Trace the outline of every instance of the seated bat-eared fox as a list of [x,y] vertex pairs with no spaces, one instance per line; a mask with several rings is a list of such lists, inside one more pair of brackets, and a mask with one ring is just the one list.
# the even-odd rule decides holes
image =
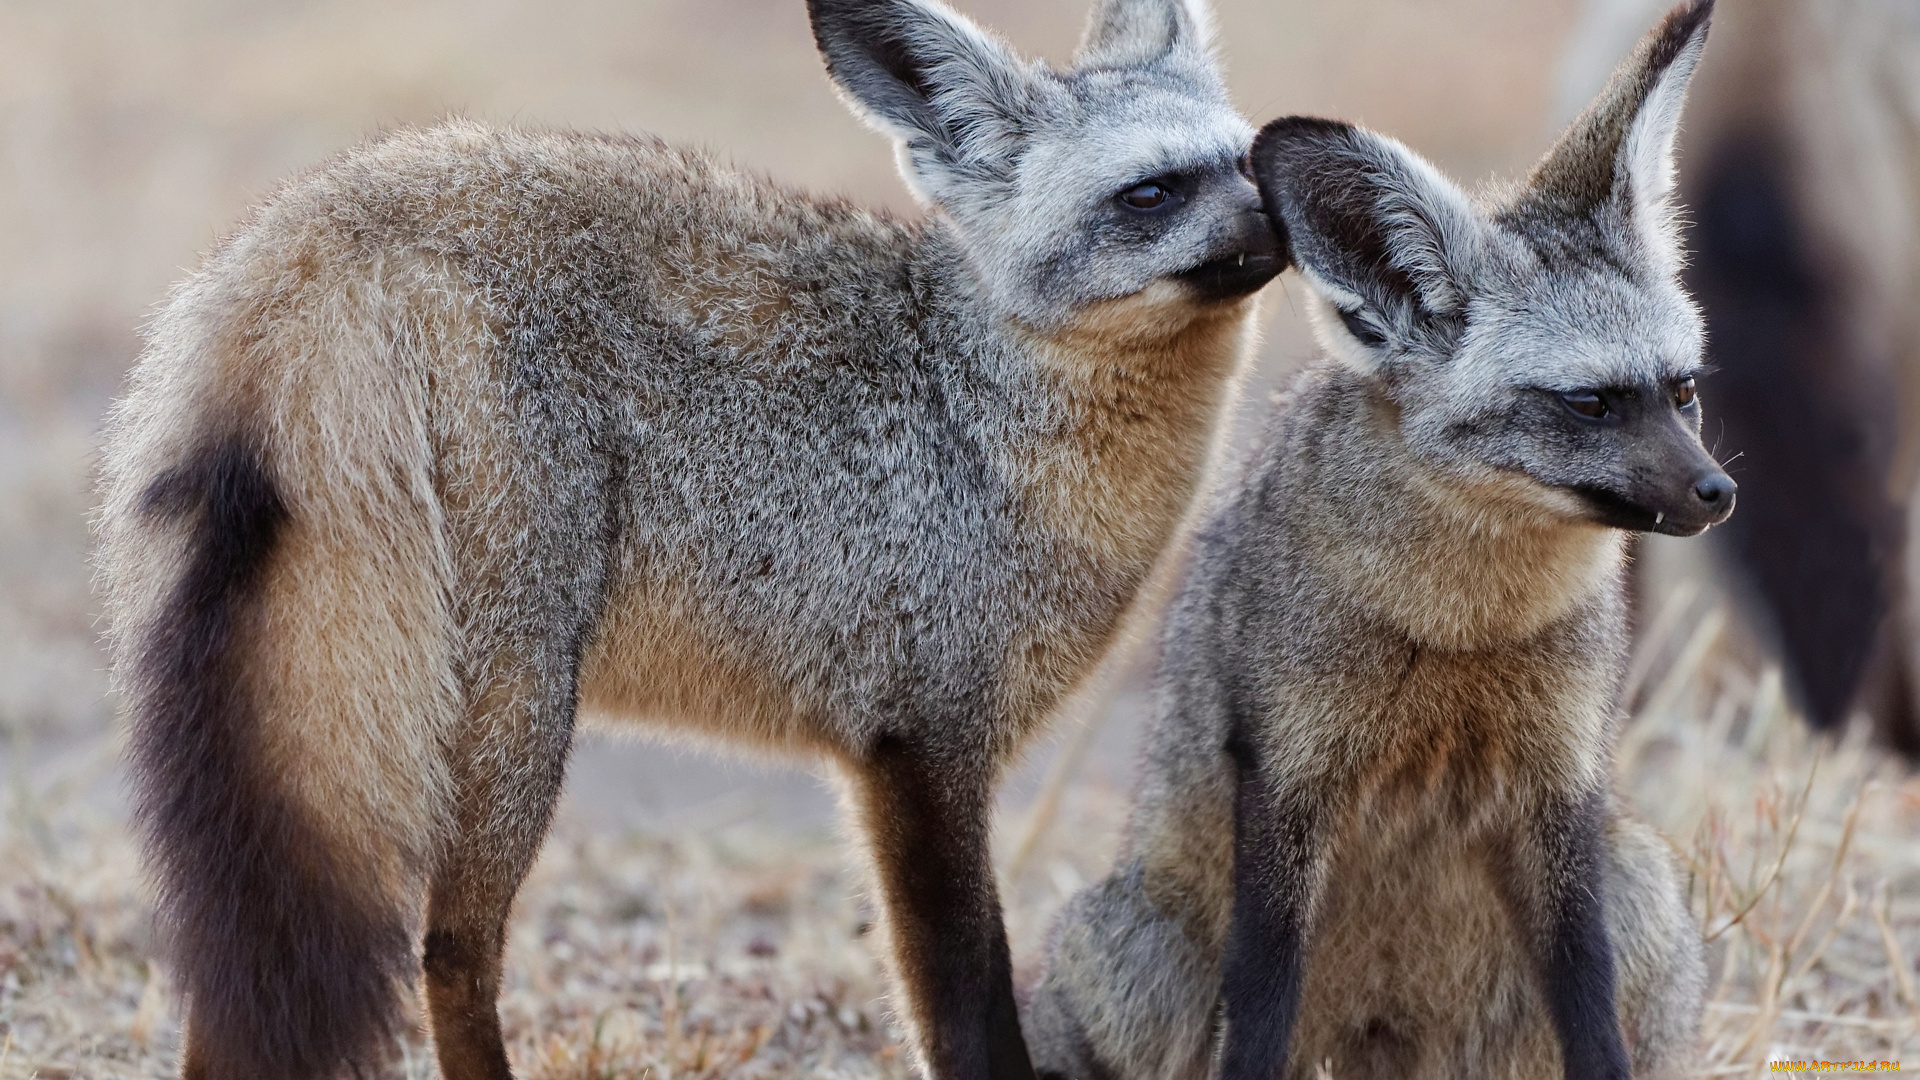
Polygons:
[[1398,142],[1342,123],[1297,118],[1274,121],[1255,141],[1255,173],[1304,279],[1325,357],[1293,385],[1247,470],[1197,533],[1191,569],[1171,609],[1139,797],[1115,872],[1068,902],[1026,1017],[1041,1076],[1157,1080],[1311,1078],[1416,1080],[1661,1077],[1684,1064],[1703,1001],[1703,947],[1668,846],[1610,793],[1610,751],[1627,640],[1622,549],[1630,530],[1695,535],[1731,513],[1735,486],[1700,443],[1700,319],[1682,288],[1670,197],[1676,119],[1705,38],[1711,0],[1694,0],[1670,14],[1523,183],[1471,198]]
[[867,844],[901,1020],[924,1071],[943,1080],[1030,1077],[987,843],[996,774],[1099,658],[1194,499],[1250,345],[1256,294],[1286,259],[1250,174],[1251,128],[1231,106],[1211,53],[1203,0],[1099,0],[1077,58],[1064,70],[1025,60],[935,0],[809,0],[812,28],[832,78],[853,108],[896,142],[901,171],[927,212],[906,220],[803,194],[649,138],[490,128],[471,121],[397,133],[335,158],[283,187],[213,252],[158,316],[106,440],[100,553],[121,689],[129,706],[135,808],[185,1009],[183,1075],[208,1080],[311,1080],[376,1072],[387,1064],[416,972],[423,969],[430,1030],[447,1080],[509,1077],[497,1016],[505,917],[546,830],[581,710],[829,762]]

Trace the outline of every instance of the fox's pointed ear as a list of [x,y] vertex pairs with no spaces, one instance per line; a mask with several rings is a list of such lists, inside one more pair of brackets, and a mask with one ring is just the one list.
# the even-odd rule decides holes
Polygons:
[[1075,58],[1076,67],[1141,67],[1181,53],[1203,58],[1209,56],[1212,34],[1211,14],[1204,0],[1098,0],[1091,12],[1083,39]]
[[1481,225],[1466,194],[1422,158],[1395,140],[1340,122],[1290,116],[1270,123],[1258,135],[1252,153],[1255,173],[1270,216],[1285,227],[1294,261],[1315,293],[1331,308],[1318,321],[1323,341],[1335,355],[1367,366],[1421,344],[1444,351],[1458,334],[1464,322],[1466,275],[1479,245]]
[[1670,267],[1677,265],[1677,229],[1672,219],[1671,198],[1674,187],[1674,147],[1686,93],[1706,40],[1714,0],[1686,0],[1640,41],[1634,53],[1618,68],[1601,94],[1579,115],[1530,174],[1521,199],[1562,212],[1585,214],[1612,203],[1625,211],[1654,254]]
[[1033,108],[1037,86],[1033,69],[983,30],[936,0],[807,0],[814,36],[832,77],[856,111],[899,143],[902,173],[919,196],[945,204],[963,183],[1009,179],[1016,164],[1023,127]]

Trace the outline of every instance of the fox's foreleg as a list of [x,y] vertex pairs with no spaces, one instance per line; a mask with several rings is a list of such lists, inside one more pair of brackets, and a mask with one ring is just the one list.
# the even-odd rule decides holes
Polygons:
[[1324,874],[1326,835],[1333,810],[1324,796],[1315,801],[1308,786],[1282,774],[1240,722],[1227,744],[1238,773],[1235,819],[1232,913],[1222,965],[1221,993],[1226,1023],[1219,1075],[1222,1080],[1273,1080],[1285,1066],[1301,999],[1311,915]]
[[1615,964],[1603,907],[1606,854],[1606,801],[1603,791],[1554,800],[1530,815],[1496,860],[1495,869],[1497,883],[1532,953],[1554,1029],[1559,1037],[1567,1080],[1628,1080],[1630,1071],[1617,1009]]
[[1012,986],[1010,954],[988,850],[993,771],[986,752],[969,753],[908,737],[887,736],[845,763],[852,801],[871,848],[878,891],[906,1019],[929,1076],[942,1080],[1032,1080],[1033,1074],[1019,1024]]

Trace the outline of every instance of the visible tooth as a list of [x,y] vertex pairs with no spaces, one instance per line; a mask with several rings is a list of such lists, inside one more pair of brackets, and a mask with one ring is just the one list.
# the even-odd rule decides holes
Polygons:
[[1656,517],[1655,522],[1656,526],[1664,522],[1664,512],[1656,512]]
[[1237,265],[1244,266],[1245,257],[1243,252],[1238,257],[1237,261]]

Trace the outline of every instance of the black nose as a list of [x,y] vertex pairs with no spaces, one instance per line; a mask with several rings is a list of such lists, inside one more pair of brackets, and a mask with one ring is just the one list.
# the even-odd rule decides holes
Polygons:
[[1735,482],[1724,473],[1715,472],[1695,482],[1694,493],[1702,502],[1711,507],[1720,507],[1730,504],[1737,489]]

